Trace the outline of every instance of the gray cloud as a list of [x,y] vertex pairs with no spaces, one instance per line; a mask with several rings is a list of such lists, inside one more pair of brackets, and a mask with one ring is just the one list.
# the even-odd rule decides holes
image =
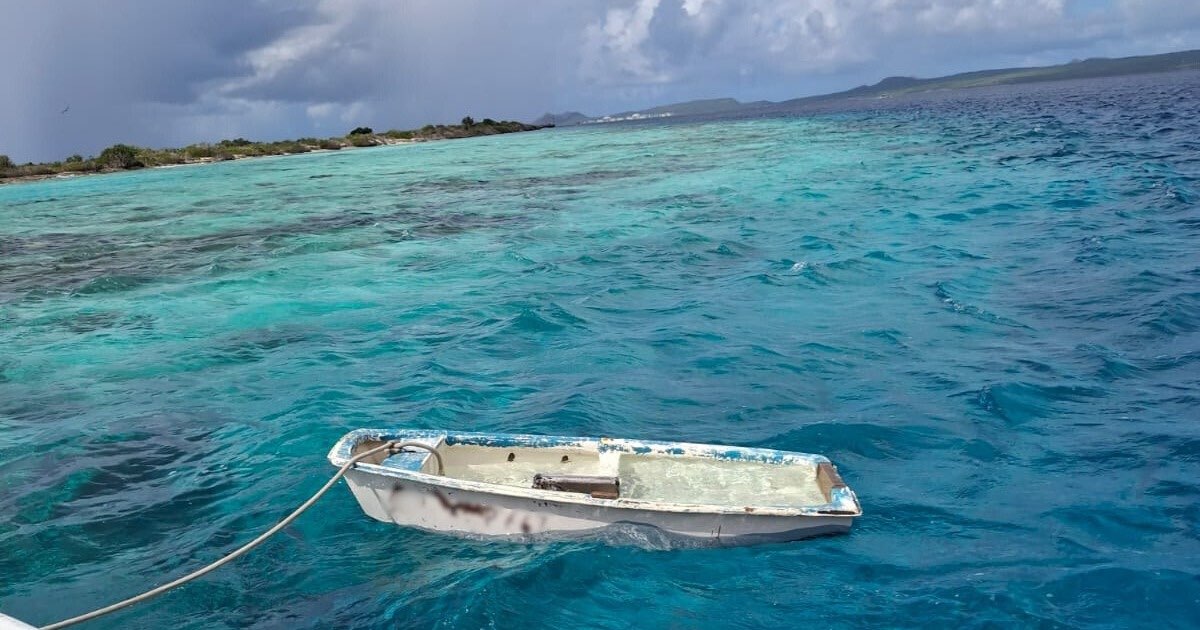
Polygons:
[[57,159],[74,152],[91,153],[120,140],[159,147],[233,136],[269,138],[338,134],[361,123],[380,128],[457,120],[461,115],[531,118],[547,110],[577,109],[600,113],[698,97],[785,98],[849,87],[894,74],[934,75],[973,68],[1057,62],[1076,57],[1125,55],[1200,47],[1200,4],[1192,0],[549,0],[542,2],[395,0],[210,0],[196,3],[68,0],[35,3],[1,0],[5,60],[0,75],[0,151],[20,160]]
[[[151,131],[157,121],[147,121],[143,115],[155,104],[187,105],[199,102],[208,83],[243,72],[238,56],[266,44],[307,19],[304,12],[233,0],[217,0],[200,3],[165,3],[122,0],[100,3],[83,0],[65,0],[51,3],[7,2],[0,25],[0,41],[6,42],[4,69],[0,75],[0,150],[20,159],[56,159],[74,151],[91,152],[119,140],[156,144],[159,136]],[[59,113],[70,105],[67,116]]]

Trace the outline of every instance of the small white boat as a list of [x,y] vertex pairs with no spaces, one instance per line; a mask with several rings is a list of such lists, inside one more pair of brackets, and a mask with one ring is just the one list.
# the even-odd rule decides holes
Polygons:
[[329,451],[329,461],[340,468],[356,456],[391,442],[408,444],[393,455],[386,450],[362,459],[345,474],[349,486],[364,511],[374,519],[435,531],[521,540],[602,533],[606,528],[653,527],[672,538],[707,544],[742,544],[790,540],[848,531],[861,510],[857,497],[840,477],[835,466],[824,456],[766,449],[598,438],[363,429],[349,432]]

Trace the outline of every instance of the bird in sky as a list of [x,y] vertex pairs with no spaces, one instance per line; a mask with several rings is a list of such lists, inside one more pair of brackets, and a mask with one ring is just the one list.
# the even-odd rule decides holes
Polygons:
[[60,113],[62,114],[66,114],[69,110],[70,109],[70,105],[68,105],[63,109],[62,109]]

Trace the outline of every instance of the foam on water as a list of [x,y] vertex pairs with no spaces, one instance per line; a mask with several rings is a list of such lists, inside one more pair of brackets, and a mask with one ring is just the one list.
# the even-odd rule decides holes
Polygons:
[[281,518],[333,473],[323,455],[346,430],[368,426],[623,437],[766,447],[828,455],[862,499],[864,514],[850,535],[785,545],[663,553],[671,543],[643,530],[611,534],[644,547],[609,547],[601,540],[526,545],[465,540],[397,528],[365,518],[348,492],[337,491],[260,550],[177,592],[95,623],[92,627],[527,627],[1032,626],[1187,627],[1200,617],[1200,396],[1200,117],[1200,76],[1178,73],[1135,78],[985,89],[856,103],[856,110],[806,117],[581,128],[0,186],[0,610],[35,623],[49,622],[128,596],[208,562]]

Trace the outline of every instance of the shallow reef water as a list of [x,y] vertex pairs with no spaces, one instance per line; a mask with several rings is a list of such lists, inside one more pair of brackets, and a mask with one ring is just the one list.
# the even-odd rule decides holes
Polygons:
[[1200,618],[1200,120],[1200,73],[980,89],[857,103],[837,110],[749,119],[580,127],[492,137],[0,186],[0,611],[44,624],[129,596],[206,563],[275,522],[331,475],[326,450],[350,428],[381,426],[623,437],[757,446],[826,454],[860,496],[865,513],[850,535],[744,548],[678,549],[640,528],[599,539],[525,544],[458,539],[373,522],[341,487],[264,548],[187,587],[90,625],[96,628],[553,627],[1189,627]]

